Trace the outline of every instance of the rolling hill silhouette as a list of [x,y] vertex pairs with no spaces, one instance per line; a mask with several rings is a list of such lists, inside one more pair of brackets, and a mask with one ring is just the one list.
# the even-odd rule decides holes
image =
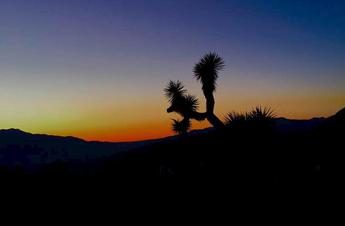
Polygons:
[[252,184],[256,183],[291,184],[319,182],[320,173],[321,151],[329,151],[337,148],[337,143],[344,128],[345,115],[343,109],[336,114],[328,118],[315,118],[308,120],[293,120],[282,118],[275,119],[275,124],[272,128],[263,130],[254,127],[214,129],[214,128],[192,131],[187,134],[148,141],[115,143],[107,142],[88,142],[78,138],[53,136],[27,133],[16,129],[0,130],[0,175],[4,178],[43,178],[51,180],[55,178],[82,178],[87,180],[102,179],[108,183],[114,183],[122,178],[140,179],[147,178],[184,179],[200,181],[231,181],[238,183]]
[[22,131],[18,129],[4,129],[0,131],[0,166],[5,166],[10,168],[17,167],[27,170],[31,170],[41,166],[59,161],[64,162],[83,162],[94,159],[101,158],[105,158],[113,155],[119,152],[127,151],[136,148],[142,147],[155,141],[123,142],[114,143],[110,142],[102,142],[94,141],[88,142],[79,138],[69,136],[65,137],[42,134],[33,134]]

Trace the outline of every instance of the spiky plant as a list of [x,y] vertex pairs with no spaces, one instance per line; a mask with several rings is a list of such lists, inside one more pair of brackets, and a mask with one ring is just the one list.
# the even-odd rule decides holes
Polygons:
[[[217,53],[208,53],[201,58],[199,62],[194,67],[194,76],[197,80],[201,82],[202,86],[202,90],[206,99],[206,112],[210,115],[214,115],[214,108],[215,102],[213,94],[216,90],[218,75],[219,71],[223,69],[225,66],[224,60],[220,57],[219,57]],[[218,119],[216,127],[219,126],[221,121]]]
[[230,112],[230,114],[229,112],[225,118],[225,124],[228,126],[236,124],[241,124],[246,122],[247,118],[247,114],[245,114],[234,112]]
[[194,67],[193,72],[194,72],[194,76],[197,80],[201,82],[202,86],[203,93],[205,97],[206,101],[206,108],[207,118],[211,124],[215,127],[221,127],[225,125],[222,122],[214,113],[215,99],[213,93],[215,92],[217,83],[216,82],[218,78],[218,74],[220,70],[221,70],[225,67],[225,63],[223,59],[213,52],[205,54],[200,60]]
[[191,126],[191,123],[189,119],[185,118],[184,119],[180,121],[175,119],[171,119],[173,120],[172,125],[172,130],[178,134],[183,134],[187,133]]
[[177,80],[178,81],[170,81],[164,90],[165,95],[168,99],[170,101],[174,101],[172,100],[178,99],[184,96],[187,92],[187,91],[181,81]]
[[199,101],[196,97],[191,95],[187,94],[187,91],[181,81],[170,81],[167,86],[164,90],[165,95],[169,101],[171,105],[167,110],[168,113],[175,112],[179,114],[185,118],[181,121],[173,120],[173,128],[179,128],[181,122],[186,119],[187,120],[193,119],[201,121],[206,119],[215,127],[223,127],[224,125],[222,121],[214,114],[214,108],[215,102],[213,94],[216,89],[216,80],[217,80],[219,71],[225,67],[224,60],[215,53],[208,53],[202,57],[200,61],[195,65],[193,70],[195,78],[202,83],[202,88],[206,101],[206,112],[198,112]]
[[225,119],[225,123],[227,126],[236,127],[241,127],[245,126],[247,128],[255,129],[259,129],[268,128],[274,124],[275,115],[272,109],[268,107],[263,107],[259,106],[254,108],[254,109],[247,113],[238,113],[234,112],[228,113],[228,114]]
[[175,81],[170,81],[167,86],[164,90],[165,94],[169,101],[171,105],[167,110],[167,112],[175,112],[179,114],[184,117],[185,117],[198,110],[199,102],[197,98],[195,96],[187,94],[187,92],[182,83],[182,82],[178,81],[174,82]]
[[257,106],[252,111],[248,113],[248,120],[259,121],[272,121],[276,116],[273,110],[269,107],[265,107]]
[[190,112],[194,112],[198,110],[199,106],[199,102],[197,98],[195,96],[191,95],[190,96],[189,94],[184,97],[184,101],[186,106],[187,111]]
[[209,53],[204,55],[199,62],[194,66],[194,70],[193,70],[195,78],[202,83],[202,89],[205,95],[205,96],[209,94],[214,92],[216,89],[216,81],[218,77],[218,72],[224,68],[225,67],[225,63],[223,59],[222,58],[217,55],[219,54],[212,52],[214,53]]

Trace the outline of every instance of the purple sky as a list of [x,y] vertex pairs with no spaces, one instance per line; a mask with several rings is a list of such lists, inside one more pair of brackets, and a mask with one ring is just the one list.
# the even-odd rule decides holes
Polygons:
[[[345,1],[251,1],[245,0],[207,1],[121,0],[0,0],[0,128],[15,127],[34,132],[52,133],[97,138],[89,134],[97,134],[101,137],[116,137],[125,130],[129,135],[141,127],[153,124],[161,131],[168,131],[171,116],[164,113],[167,104],[161,91],[169,80],[182,80],[192,93],[202,97],[199,84],[192,77],[192,67],[205,52],[216,51],[226,60],[227,68],[220,74],[216,111],[220,116],[231,110],[245,111],[258,104],[272,106],[279,115],[298,118],[329,115],[345,105]],[[131,138],[136,139],[146,135],[138,135]]]

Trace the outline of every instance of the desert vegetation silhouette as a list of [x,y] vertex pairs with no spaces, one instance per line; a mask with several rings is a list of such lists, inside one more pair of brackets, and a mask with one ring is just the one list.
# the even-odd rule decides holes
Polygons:
[[194,65],[193,74],[197,81],[201,82],[204,96],[206,100],[206,112],[199,112],[199,100],[194,96],[189,94],[181,81],[170,81],[164,90],[165,95],[170,103],[170,106],[167,110],[168,113],[175,112],[182,116],[182,120],[173,119],[172,126],[173,131],[179,134],[185,134],[191,127],[191,121],[192,119],[200,121],[207,119],[213,127],[218,128],[250,125],[258,128],[263,125],[267,126],[273,123],[275,115],[271,108],[258,106],[247,113],[243,113],[229,112],[223,123],[214,113],[215,102],[214,93],[216,90],[218,75],[221,70],[225,67],[225,62],[216,52],[211,52],[204,55],[197,64]]
[[249,112],[243,113],[234,112],[230,112],[226,115],[225,120],[225,124],[227,127],[236,128],[242,128],[246,127],[247,128],[266,129],[274,125],[276,116],[273,110],[269,107],[266,107],[258,106],[254,108]]
[[191,121],[192,119],[200,121],[207,119],[215,128],[219,128],[224,127],[224,123],[215,115],[214,111],[215,101],[214,94],[217,84],[216,82],[218,77],[219,71],[225,67],[225,62],[217,53],[211,52],[204,55],[194,67],[193,72],[197,81],[201,82],[204,96],[206,100],[206,112],[198,112],[199,106],[199,100],[194,96],[189,94],[181,81],[170,81],[164,91],[165,95],[168,99],[170,103],[170,107],[167,110],[168,113],[175,112],[182,116],[182,120],[173,119],[172,129],[179,134],[186,133],[191,127]]

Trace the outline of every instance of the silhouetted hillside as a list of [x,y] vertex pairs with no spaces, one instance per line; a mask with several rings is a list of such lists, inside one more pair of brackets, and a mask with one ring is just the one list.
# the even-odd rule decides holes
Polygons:
[[83,162],[99,158],[105,158],[113,155],[118,152],[127,151],[131,149],[141,147],[150,144],[150,141],[134,142],[120,142],[116,143],[106,142],[88,142],[78,138],[72,137],[68,137],[54,136],[42,134],[35,134],[27,133],[17,129],[9,129],[7,130],[0,130],[0,166],[5,166],[10,168],[17,167],[27,170],[32,170],[32,169],[57,162]]
[[274,126],[266,127],[258,127],[250,124],[245,126],[227,127],[220,129],[211,128],[198,131],[193,131],[187,134],[150,141],[127,143],[88,142],[77,138],[30,134],[17,130],[0,130],[0,155],[1,175],[10,178],[18,177],[23,178],[46,178],[44,180],[76,178],[89,181],[100,180],[109,184],[116,184],[123,180],[161,180],[193,182],[231,184],[235,186],[256,186],[260,185],[289,186],[298,186],[302,184],[316,184],[320,183],[321,152],[330,151],[335,148],[344,128],[344,109],[330,118],[316,118],[309,120],[292,120],[280,118],[274,120]]

